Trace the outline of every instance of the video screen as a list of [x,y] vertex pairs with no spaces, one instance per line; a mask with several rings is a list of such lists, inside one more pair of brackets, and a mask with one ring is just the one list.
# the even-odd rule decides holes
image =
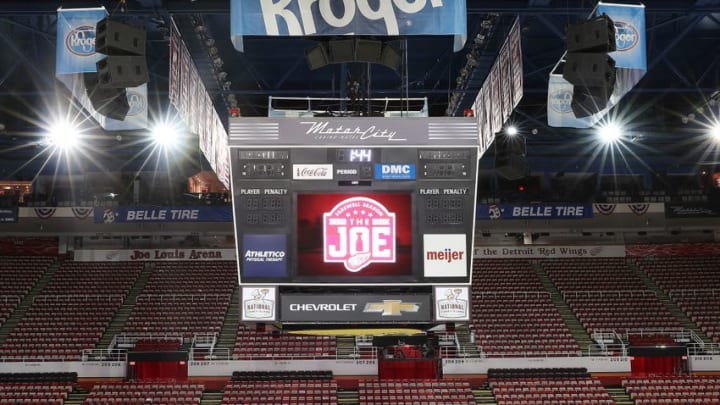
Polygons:
[[367,193],[363,194],[297,194],[297,277],[317,282],[344,280],[360,282],[372,277],[374,282],[391,282],[399,280],[409,280],[412,275],[412,199],[409,193]]

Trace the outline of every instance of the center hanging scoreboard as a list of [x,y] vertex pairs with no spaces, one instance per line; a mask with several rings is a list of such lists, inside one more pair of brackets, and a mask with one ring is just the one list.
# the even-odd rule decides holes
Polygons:
[[300,118],[260,119],[240,118],[230,123],[231,163],[234,213],[241,284],[364,284],[469,284],[471,272],[478,153],[476,125],[472,119],[454,118],[332,118]]

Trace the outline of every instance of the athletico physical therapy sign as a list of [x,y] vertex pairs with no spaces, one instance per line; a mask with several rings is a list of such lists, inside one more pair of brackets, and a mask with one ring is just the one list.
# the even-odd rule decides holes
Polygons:
[[243,51],[242,35],[265,36],[319,36],[352,35],[395,36],[402,35],[455,35],[454,50],[459,51],[465,43],[467,22],[465,1],[447,0],[388,0],[382,1],[360,0],[231,0],[231,39],[237,51]]

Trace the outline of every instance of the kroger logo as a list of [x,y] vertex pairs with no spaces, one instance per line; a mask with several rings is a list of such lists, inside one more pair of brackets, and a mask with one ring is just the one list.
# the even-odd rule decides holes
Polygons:
[[571,89],[565,89],[554,92],[549,95],[549,104],[551,109],[557,112],[563,114],[572,112],[572,97],[573,95]]
[[95,38],[96,34],[94,26],[79,26],[68,33],[65,38],[65,44],[67,49],[72,53],[79,56],[89,56],[95,54]]
[[618,21],[615,22],[616,38],[616,43],[617,51],[627,51],[633,48],[638,44],[639,40],[639,35],[637,30],[634,26],[624,22]]
[[145,111],[146,105],[145,97],[139,93],[135,91],[127,91],[127,98],[129,106],[129,110],[128,111],[127,116],[132,116],[137,115]]

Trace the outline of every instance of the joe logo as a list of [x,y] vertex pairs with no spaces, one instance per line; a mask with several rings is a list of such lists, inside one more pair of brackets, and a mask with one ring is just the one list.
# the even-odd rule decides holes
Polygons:
[[127,116],[132,116],[140,114],[145,111],[146,107],[145,97],[137,91],[127,91],[127,97],[129,108]]
[[617,51],[627,51],[633,48],[638,44],[639,40],[639,35],[637,30],[634,26],[624,22],[620,21],[615,21],[616,39],[616,45]]
[[358,272],[373,262],[379,262],[394,263],[396,259],[396,243],[395,239],[396,217],[394,213],[390,213],[383,205],[374,200],[364,197],[352,197],[340,202],[329,212],[323,213],[324,237],[324,253],[323,258],[325,262],[342,262],[347,270],[354,273]]
[[96,34],[94,26],[80,26],[68,32],[65,38],[65,44],[67,49],[72,53],[79,56],[89,56],[95,54],[95,40]]
[[572,90],[566,89],[564,90],[560,90],[556,92],[551,93],[549,97],[549,102],[551,109],[557,112],[563,114],[572,112],[572,95],[573,97]]

